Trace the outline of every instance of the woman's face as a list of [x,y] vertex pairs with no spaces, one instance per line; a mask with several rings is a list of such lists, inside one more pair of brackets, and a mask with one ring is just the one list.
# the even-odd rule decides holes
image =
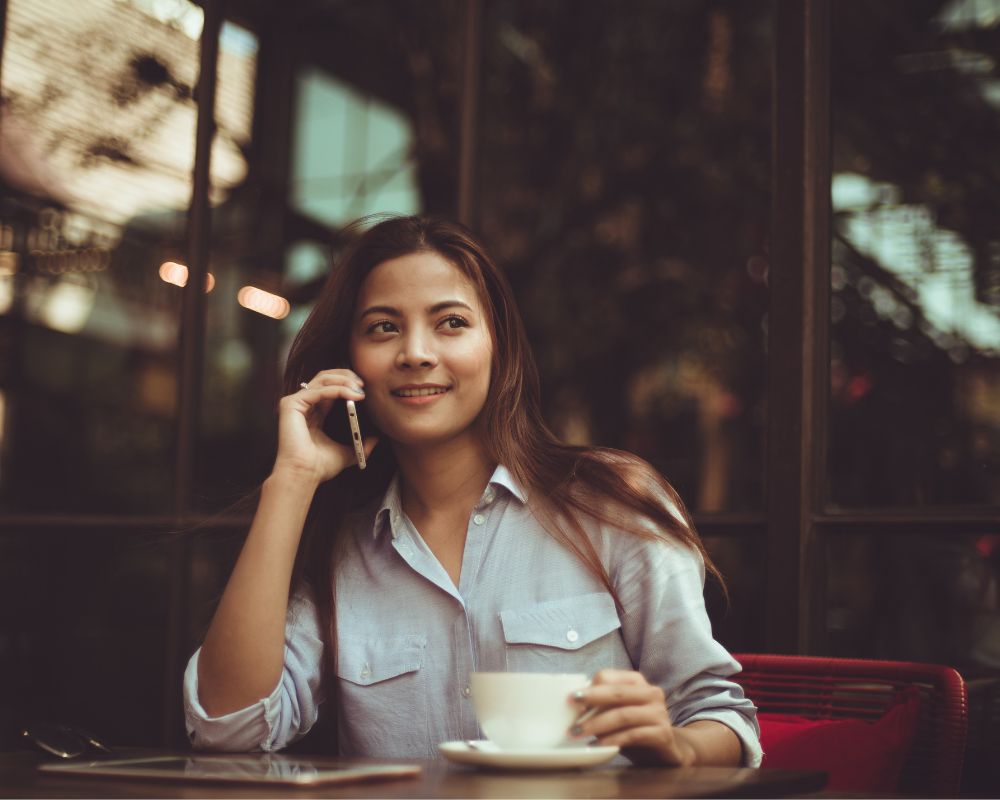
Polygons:
[[383,262],[373,269],[362,284],[355,309],[350,341],[350,353],[353,370],[364,380],[366,410],[383,433],[395,443],[414,446],[434,444],[475,435],[473,425],[485,403],[489,391],[493,345],[489,323],[472,283],[458,268],[434,252],[417,252]]

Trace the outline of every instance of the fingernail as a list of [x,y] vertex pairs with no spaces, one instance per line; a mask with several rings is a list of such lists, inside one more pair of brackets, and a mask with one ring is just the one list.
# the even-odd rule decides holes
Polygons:
[[570,733],[575,736],[578,736],[582,734],[582,726],[578,725],[575,725],[571,728]]
[[581,701],[585,699],[586,695],[585,691],[581,690],[577,690],[573,692],[572,697],[574,700]]

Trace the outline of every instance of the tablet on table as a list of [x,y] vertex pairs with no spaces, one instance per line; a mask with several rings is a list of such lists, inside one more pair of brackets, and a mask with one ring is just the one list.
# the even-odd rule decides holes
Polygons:
[[48,763],[39,766],[39,770],[47,774],[144,779],[309,786],[405,778],[420,775],[420,765],[402,764],[363,764],[277,754],[243,754],[217,755],[191,754],[178,756],[161,756]]

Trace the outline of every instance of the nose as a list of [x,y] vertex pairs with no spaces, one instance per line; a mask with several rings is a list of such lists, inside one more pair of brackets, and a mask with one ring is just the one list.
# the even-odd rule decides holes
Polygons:
[[401,345],[396,361],[397,368],[410,369],[418,368],[429,369],[437,365],[438,359],[428,341],[426,336],[418,332],[412,332],[401,339]]

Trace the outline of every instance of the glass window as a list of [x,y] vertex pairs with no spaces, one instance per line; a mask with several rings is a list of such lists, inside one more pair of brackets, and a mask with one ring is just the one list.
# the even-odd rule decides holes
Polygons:
[[2,71],[3,112],[0,159],[0,327],[5,366],[0,378],[0,406],[4,414],[0,448],[0,506],[5,510],[149,512],[170,510],[172,491],[179,294],[169,282],[180,280],[173,265],[184,260],[186,212],[190,200],[196,113],[194,97],[202,10],[186,0],[97,0],[83,4],[62,0],[13,0],[8,3]]
[[277,290],[275,265],[267,263],[271,251],[264,242],[272,227],[257,223],[266,214],[280,215],[284,203],[262,198],[260,167],[254,175],[254,159],[257,143],[253,139],[259,40],[255,33],[227,20],[220,31],[215,114],[217,126],[212,152],[210,290],[207,296],[203,381],[193,503],[197,510],[237,500],[259,477],[261,451],[272,443],[269,429],[258,432],[257,380],[263,359],[274,352],[273,336],[268,333],[275,320],[250,313],[239,303],[250,290],[274,295]]
[[355,90],[351,86],[321,70],[311,68],[298,75],[291,202],[295,209],[330,226],[341,226],[365,215],[383,212],[413,214],[420,210],[414,156],[413,124],[401,111]]
[[639,453],[665,473],[693,509],[704,512],[762,509],[765,381],[766,247],[769,213],[771,15],[769,3],[556,2],[494,1],[486,4],[483,81],[480,105],[479,226],[510,274],[539,357],[549,420],[570,441],[620,447]]
[[705,596],[707,609],[711,619],[714,637],[732,652],[759,652],[765,639],[765,610],[762,599],[765,595],[766,553],[763,536],[745,532],[735,535],[708,535],[702,530],[703,541],[711,558],[725,579],[728,599],[711,577],[707,582]]
[[[165,540],[144,529],[121,529],[111,532],[103,527],[66,530],[7,527],[0,535],[0,669],[12,688],[0,700],[0,740],[6,753],[23,746],[15,737],[29,720],[78,721],[105,741],[140,746],[162,746],[164,665],[167,656],[171,555]],[[172,698],[180,698],[179,680]]]
[[[257,100],[265,111],[249,126],[252,103],[242,91],[216,144],[228,141],[248,158],[227,187],[214,184],[212,273],[216,284],[209,296],[204,389],[195,504],[205,510],[226,507],[267,476],[275,451],[275,412],[285,354],[327,276],[337,230],[360,216],[381,213],[451,212],[455,205],[457,149],[458,42],[462,36],[463,4],[452,0],[433,2],[393,1],[309,8],[288,20],[288,36],[262,36],[259,43],[248,33],[230,26],[222,32],[218,113],[223,122],[224,87],[251,86],[256,69],[257,48],[296,47],[302,57],[292,61],[261,51],[260,60],[290,73],[270,72],[258,88]],[[278,95],[287,86],[295,88],[292,102]],[[308,43],[323,41],[317,52]]]
[[1000,504],[1000,239],[995,222],[1000,211],[1000,82],[995,75],[997,2],[931,4],[832,3],[833,229],[831,279],[831,404],[829,462],[831,503],[841,507]]
[[979,674],[1000,668],[1000,608],[998,594],[1000,575],[1000,533],[965,534],[957,523],[953,535],[934,536],[904,532],[877,536],[843,533],[826,536],[825,562],[827,566],[827,632],[830,655],[910,660],[953,665],[966,674]]
[[460,0],[375,0],[364,3],[333,4],[305,10],[295,20],[295,29],[302,42],[322,42],[322,47],[304,45],[303,67],[295,77],[295,101],[289,203],[299,213],[333,228],[364,215],[383,212],[453,214],[456,204],[458,145],[458,107],[464,40],[465,3]]

